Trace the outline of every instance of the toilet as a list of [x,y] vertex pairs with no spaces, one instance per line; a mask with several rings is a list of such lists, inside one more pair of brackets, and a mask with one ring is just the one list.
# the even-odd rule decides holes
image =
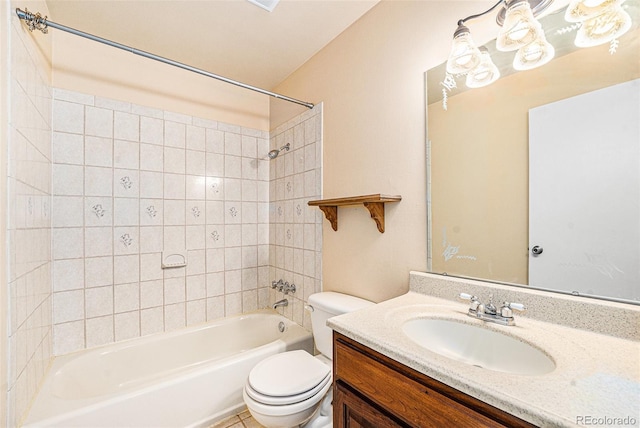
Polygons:
[[326,326],[326,321],[331,317],[371,306],[372,302],[349,295],[333,292],[321,292],[309,296],[308,302],[311,313],[312,330],[315,344],[320,354],[315,356],[301,350],[285,352],[268,357],[256,365],[250,372],[243,392],[244,402],[255,420],[267,428],[288,428],[302,426],[306,428],[324,428],[332,426],[332,330]]

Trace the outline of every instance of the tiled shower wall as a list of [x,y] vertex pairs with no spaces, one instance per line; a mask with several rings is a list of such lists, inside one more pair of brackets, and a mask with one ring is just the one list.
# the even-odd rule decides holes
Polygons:
[[[269,187],[268,133],[79,93],[53,89],[53,289],[54,353],[59,354],[157,332],[166,331],[267,306],[269,302]],[[161,269],[162,250],[188,253],[187,268]]]
[[[11,28],[10,91],[10,138],[8,174],[8,215],[9,343],[8,426],[18,426],[45,375],[51,356],[147,334],[169,330],[264,307],[286,296],[292,303],[280,312],[310,329],[310,319],[303,309],[309,295],[321,290],[321,211],[306,206],[307,201],[321,197],[322,107],[318,106],[274,130],[272,139],[264,132],[74,92],[49,88],[47,70],[38,58],[37,49],[15,19]],[[161,251],[188,252],[188,267],[161,270]],[[269,288],[270,281],[281,278],[299,286],[296,294],[285,296]],[[291,142],[291,150],[269,162],[267,151]]]
[[51,191],[51,90],[48,84],[48,72],[30,35],[20,24],[18,19],[12,19],[10,42],[11,59],[9,63],[10,77],[8,100],[10,105],[8,163],[8,240],[9,322],[9,359],[7,417],[6,426],[17,426],[27,410],[28,406],[45,374],[51,357],[52,340],[51,289],[51,222],[50,217]]
[[284,298],[288,299],[289,305],[278,310],[284,315],[310,330],[311,326],[309,312],[303,309],[310,295],[322,290],[322,213],[318,208],[307,206],[308,200],[321,199],[322,191],[322,103],[280,126],[271,132],[271,149],[278,149],[289,143],[289,151],[282,150],[277,158],[271,161],[270,178],[270,252],[271,280],[281,280],[296,284],[296,293],[287,295],[271,289],[270,303]]

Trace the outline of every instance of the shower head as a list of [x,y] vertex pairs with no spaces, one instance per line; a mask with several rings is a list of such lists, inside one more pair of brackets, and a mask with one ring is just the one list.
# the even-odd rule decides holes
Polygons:
[[272,160],[276,158],[282,150],[289,151],[290,147],[290,143],[287,143],[287,144],[283,146],[278,149],[271,150],[268,154],[268,157]]

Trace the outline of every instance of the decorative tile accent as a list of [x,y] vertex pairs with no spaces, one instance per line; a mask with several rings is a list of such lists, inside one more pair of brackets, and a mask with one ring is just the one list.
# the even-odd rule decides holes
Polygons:
[[120,179],[121,185],[127,190],[132,188],[133,183],[130,178],[129,176],[125,176]]
[[149,217],[151,218],[155,218],[157,215],[157,211],[155,208],[155,206],[151,205],[146,208],[146,212]]
[[129,234],[127,233],[124,234],[120,236],[120,241],[125,247],[129,247],[132,245],[133,241],[133,240]]
[[300,204],[297,204],[296,207],[296,212],[297,216],[301,216],[302,214],[302,208]]
[[200,209],[196,206],[194,207],[192,207],[191,211],[194,218],[199,218],[201,214],[201,213]]
[[230,215],[233,217],[237,217],[238,213],[238,209],[237,211],[236,207],[231,207],[229,210]]
[[97,204],[92,206],[92,210],[96,216],[96,217],[101,218],[103,218],[105,214],[105,210],[103,208],[101,204]]
[[218,232],[214,230],[210,235],[214,242],[215,240],[215,242],[219,241],[220,237],[219,233]]

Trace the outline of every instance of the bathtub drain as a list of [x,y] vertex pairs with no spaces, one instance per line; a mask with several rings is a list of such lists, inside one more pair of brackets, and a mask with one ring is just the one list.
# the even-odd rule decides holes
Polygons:
[[285,326],[284,322],[281,321],[280,323],[279,321],[278,328],[281,333],[285,331]]

